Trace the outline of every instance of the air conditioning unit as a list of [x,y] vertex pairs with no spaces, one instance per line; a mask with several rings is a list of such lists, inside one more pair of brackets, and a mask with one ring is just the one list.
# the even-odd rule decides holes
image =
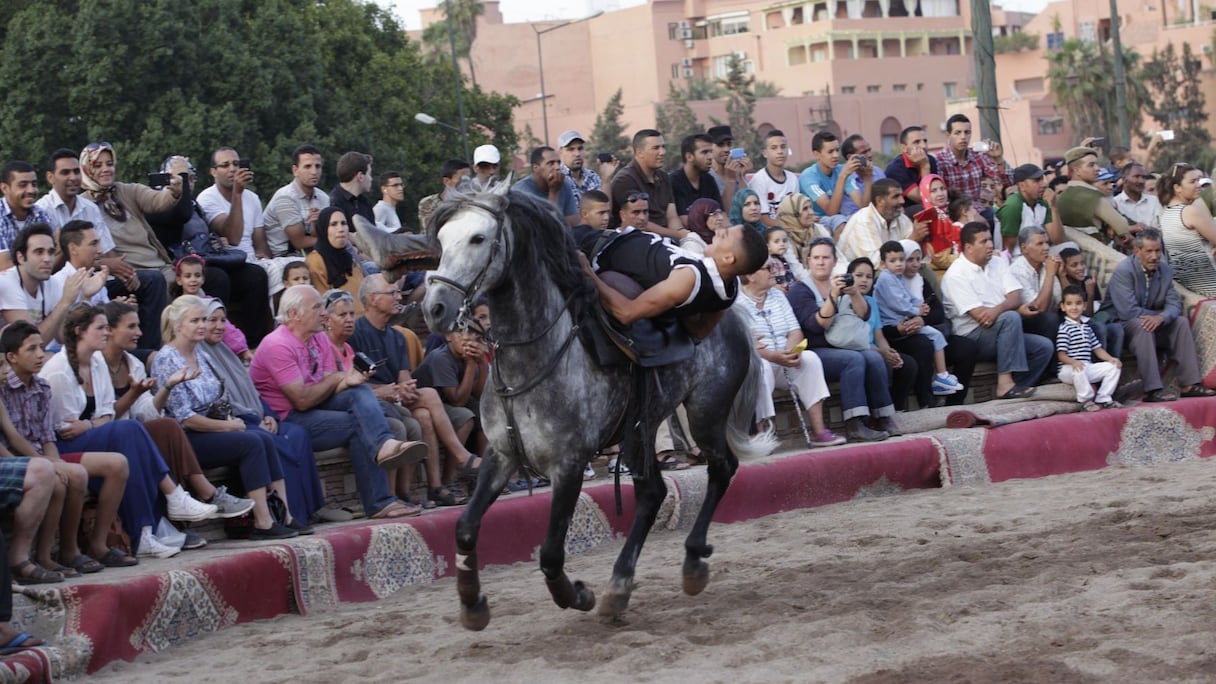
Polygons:
[[687,57],[682,59],[681,65],[687,68],[693,66],[693,60]]
[[684,78],[694,78],[694,70],[691,68],[684,68],[682,73]]
[[691,28],[685,28],[681,30],[681,38],[685,40],[689,40],[693,39],[693,32]]
[[691,28],[691,23],[687,20],[681,20],[679,23],[679,28],[686,30]]
[[686,49],[691,49],[695,48],[695,41],[691,39],[687,39],[683,42]]

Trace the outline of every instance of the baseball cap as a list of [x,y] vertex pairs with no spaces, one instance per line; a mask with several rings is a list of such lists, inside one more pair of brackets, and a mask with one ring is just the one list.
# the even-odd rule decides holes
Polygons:
[[1044,173],[1043,169],[1033,164],[1024,164],[1015,168],[1012,175],[1014,183],[1019,183],[1025,180],[1032,179],[1038,179],[1043,177]]
[[1064,162],[1067,164],[1071,164],[1076,161],[1081,159],[1086,156],[1091,155],[1098,156],[1098,151],[1092,148],[1079,146],[1069,149],[1064,156]]
[[499,164],[501,158],[500,153],[497,148],[492,145],[487,144],[479,146],[474,150],[473,157],[473,163],[475,166],[482,163],[495,164]]
[[1213,183],[1212,179],[1208,177],[1202,177],[1198,182],[1198,187],[1206,187],[1212,185]]
[[733,141],[733,134],[729,125],[720,125],[712,127],[707,130],[707,135],[712,139],[715,144],[721,144],[728,141]]
[[1097,178],[1098,181],[1112,181],[1116,179],[1117,175],[1108,169],[1103,169],[1100,173]]
[[568,130],[562,133],[561,133],[558,139],[558,147],[563,149],[576,140],[585,143],[586,139],[578,132],[574,130]]

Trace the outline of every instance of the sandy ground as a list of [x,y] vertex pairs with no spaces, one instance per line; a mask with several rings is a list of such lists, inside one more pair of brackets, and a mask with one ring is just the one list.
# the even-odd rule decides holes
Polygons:
[[[678,592],[682,534],[655,533],[642,556],[638,587],[625,620],[608,625],[595,615],[559,610],[550,602],[539,571],[531,564],[492,568],[482,577],[495,616],[485,632],[471,634],[458,625],[454,579],[404,591],[383,603],[347,605],[334,612],[241,625],[168,652],[106,667],[95,681],[149,682],[222,681],[253,682],[770,682],[1053,682],[1212,681],[1216,674],[1216,613],[1209,602],[1216,587],[1216,506],[1210,493],[1216,480],[1216,462],[1194,462],[1153,468],[1121,468],[976,488],[927,491],[800,511],[711,529],[713,580],[704,594],[690,598]],[[619,543],[570,560],[570,576],[603,586]]]

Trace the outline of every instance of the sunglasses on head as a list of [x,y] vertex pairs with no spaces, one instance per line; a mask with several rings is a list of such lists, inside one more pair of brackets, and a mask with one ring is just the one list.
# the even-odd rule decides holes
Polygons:
[[107,149],[112,150],[112,143],[104,141],[89,143],[85,148],[85,152],[90,152]]
[[339,290],[335,290],[327,293],[324,299],[326,309],[342,301],[349,301],[353,303],[353,298],[351,294],[347,292]]
[[648,200],[650,196],[646,193],[642,192],[633,192],[628,194],[626,198],[626,202],[630,203],[641,200]]
[[817,246],[824,245],[828,246],[834,249],[836,245],[832,239],[824,237],[820,237],[813,240],[809,243],[808,248],[813,248]]

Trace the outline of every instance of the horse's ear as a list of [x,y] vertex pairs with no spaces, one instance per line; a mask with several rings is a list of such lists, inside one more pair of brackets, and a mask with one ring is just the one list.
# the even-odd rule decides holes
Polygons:
[[494,185],[490,190],[491,194],[502,197],[505,197],[509,191],[513,181],[513,172],[508,172],[505,178],[500,182]]

